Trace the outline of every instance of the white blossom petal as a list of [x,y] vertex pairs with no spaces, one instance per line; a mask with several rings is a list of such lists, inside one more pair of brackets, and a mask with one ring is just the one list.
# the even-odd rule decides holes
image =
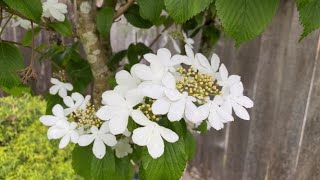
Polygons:
[[96,138],[93,144],[93,154],[94,154],[96,158],[101,159],[105,156],[106,152],[106,147],[103,141],[101,140],[103,139],[97,138]]
[[159,133],[153,133],[150,138],[150,140],[147,145],[148,151],[152,158],[156,159],[157,158],[161,156],[164,152],[164,144],[163,140],[160,135]]
[[167,128],[165,128],[161,126],[159,126],[159,133],[161,134],[162,138],[163,138],[167,141],[171,143],[173,143],[179,140],[179,136],[173,131]]
[[133,110],[131,114],[132,119],[138,124],[144,126],[151,125],[153,122],[148,119],[140,110]]
[[158,115],[163,115],[168,113],[169,111],[170,106],[170,102],[164,98],[161,98],[157,100],[152,104],[152,110],[153,114]]
[[100,137],[106,145],[111,146],[115,146],[117,143],[116,137],[114,135],[107,133],[109,134],[101,134]]
[[254,105],[253,101],[249,98],[246,96],[240,96],[242,97],[238,97],[236,100],[236,102],[242,106],[244,106],[246,108],[252,108]]
[[127,129],[128,122],[128,118],[130,116],[127,114],[119,114],[119,115],[111,119],[109,122],[110,131],[111,133],[116,135],[121,134]]
[[134,143],[140,146],[146,146],[148,143],[151,136],[153,132],[153,128],[149,126],[144,126],[146,127],[141,127],[136,129],[133,131],[132,140]]
[[232,106],[234,110],[236,115],[240,118],[244,120],[250,120],[250,118],[249,114],[245,108],[235,103],[232,103]]
[[71,139],[69,135],[65,135],[65,137],[64,135],[59,144],[59,148],[62,149],[66,147],[69,143]]
[[79,138],[78,142],[79,146],[87,146],[91,144],[94,140],[95,139],[94,135],[90,134],[91,135],[81,135]]
[[178,100],[180,101],[174,102],[172,103],[169,109],[168,115],[168,119],[171,121],[178,121],[182,119],[184,114],[185,109],[186,99],[182,98],[184,99]]

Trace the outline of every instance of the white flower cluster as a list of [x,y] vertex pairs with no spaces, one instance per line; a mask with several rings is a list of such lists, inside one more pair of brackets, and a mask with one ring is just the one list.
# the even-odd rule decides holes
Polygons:
[[[44,1],[42,5],[43,7],[43,11],[42,16],[47,18],[54,19],[58,21],[63,22],[65,19],[65,15],[68,11],[67,10],[67,5],[63,3],[61,3],[57,0],[47,0],[45,3]],[[26,30],[31,29],[31,22],[28,20],[23,19],[19,17],[17,17],[16,16],[15,21],[12,25],[12,27],[15,27],[20,26]]]
[[[222,129],[226,123],[234,120],[232,113],[244,120],[249,120],[250,116],[246,109],[253,107],[253,102],[243,94],[243,85],[238,75],[229,75],[225,65],[221,64],[218,56],[214,54],[210,61],[202,54],[195,54],[187,44],[185,50],[187,55],[177,55],[171,56],[170,50],[162,48],[158,50],[157,54],[147,54],[143,56],[150,64],[137,64],[132,67],[130,72],[123,70],[116,74],[117,85],[114,89],[104,92],[102,96],[102,107],[97,111],[89,102],[90,96],[85,98],[78,93],[74,93],[70,96],[64,96],[66,90],[71,90],[68,84],[52,80],[54,85],[50,91],[54,94],[58,93],[63,96],[63,100],[67,108],[63,109],[62,105],[56,105],[53,109],[53,115],[40,117],[41,122],[48,127],[48,139],[57,139],[62,138],[59,147],[63,148],[70,142],[77,143],[81,146],[89,146],[93,141],[93,153],[98,158],[103,158],[106,151],[106,146],[110,146],[115,149],[117,157],[124,157],[133,151],[131,144],[146,146],[150,155],[154,158],[160,157],[164,152],[164,140],[171,144],[179,140],[179,136],[172,130],[160,125],[160,121],[174,122],[183,120],[195,127],[203,123],[217,130]],[[128,132],[128,123],[132,119],[137,128],[133,129],[132,133]]]

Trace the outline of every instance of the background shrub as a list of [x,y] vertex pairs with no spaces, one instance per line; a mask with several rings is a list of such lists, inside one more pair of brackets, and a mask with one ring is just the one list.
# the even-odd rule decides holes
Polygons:
[[0,98],[0,179],[49,179],[79,179],[74,174],[71,164],[71,157],[72,145],[62,150],[58,150],[58,141],[48,141],[46,135],[47,128],[40,123],[39,118],[41,115],[45,114],[46,102],[39,97],[33,97],[29,95],[24,95],[19,98],[8,97]]

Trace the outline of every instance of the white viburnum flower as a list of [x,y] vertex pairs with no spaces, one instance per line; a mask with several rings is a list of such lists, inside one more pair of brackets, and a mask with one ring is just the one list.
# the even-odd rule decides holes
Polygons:
[[45,2],[43,2],[43,16],[47,18],[51,18],[51,17],[61,22],[63,22],[65,19],[65,15],[68,11],[67,10],[67,5],[63,3],[61,3],[57,0],[48,0]]
[[195,56],[195,60],[197,61],[197,66],[198,70],[202,73],[211,75],[212,77],[216,78],[218,69],[219,69],[220,62],[220,58],[215,54],[212,55],[210,63],[209,62],[207,58],[202,54],[201,53],[197,53]]
[[253,101],[249,98],[248,97],[243,95],[243,92],[244,90],[242,82],[238,82],[238,83],[231,86],[230,89],[230,94],[224,96],[224,101],[221,107],[225,110],[224,111],[230,114],[232,114],[232,109],[233,109],[236,115],[240,118],[244,120],[250,120],[250,118],[249,114],[245,108],[252,108],[254,105]]
[[32,28],[31,23],[31,21],[23,19],[19,17],[15,17],[17,18],[14,18],[14,24],[13,22],[12,27],[17,27],[19,26],[27,30],[31,29]]
[[103,93],[102,98],[102,104],[105,104],[97,111],[96,116],[102,120],[111,122],[109,123],[111,133],[116,135],[124,133],[126,131],[128,123],[128,119],[131,114],[133,110],[133,107],[142,102],[143,98],[139,90],[131,90],[124,96],[115,91],[107,91]]
[[183,56],[181,55],[176,55],[172,56],[170,51],[169,50],[165,48],[158,49],[157,54],[155,54],[149,53],[144,55],[144,57],[150,64],[154,62],[158,62],[159,63],[163,66],[164,66],[165,70],[170,70],[171,72],[175,72],[175,66],[180,65],[183,59]]
[[49,93],[53,95],[59,94],[59,96],[63,98],[67,96],[67,92],[73,90],[73,88],[72,84],[68,83],[66,83],[62,82],[55,78],[51,78],[50,82],[54,85],[49,89]]
[[226,123],[234,120],[234,119],[231,114],[227,113],[224,109],[220,107],[223,103],[224,102],[222,97],[220,95],[216,95],[213,100],[208,99],[206,104],[205,105],[201,105],[203,106],[205,110],[203,113],[205,113],[208,117],[209,127],[211,127],[217,130],[219,130],[223,129],[224,125],[224,123]]
[[52,110],[53,115],[45,115],[40,117],[40,121],[41,121],[43,125],[48,126],[52,126],[56,125],[59,121],[66,121],[67,119],[67,118],[64,113],[63,107],[59,104],[58,104],[54,106]]
[[186,33],[184,32],[182,32],[183,37],[184,39],[184,43],[189,46],[189,47],[193,49],[194,47],[193,48],[194,40],[192,38],[188,38]]
[[229,92],[230,94],[230,87],[234,85],[235,84],[240,83],[241,77],[237,75],[231,75],[229,76],[227,69],[224,64],[221,64],[220,69],[219,67],[219,72],[217,73],[216,74],[217,81],[220,86],[222,86],[222,94],[227,95]]
[[118,92],[122,95],[125,96],[126,93],[131,90],[138,88],[138,87],[141,82],[141,81],[135,74],[134,67],[132,67],[130,71],[131,73],[127,72],[129,71],[122,70],[117,73],[116,72],[115,78],[118,85],[113,89]]
[[117,143],[116,137],[112,134],[110,132],[109,126],[109,122],[106,122],[102,124],[102,125],[99,130],[96,126],[92,126],[90,130],[92,134],[88,134],[82,135],[80,136],[78,142],[79,146],[87,146],[91,144],[93,141],[93,153],[98,159],[102,159],[105,155],[106,153],[106,149],[105,145],[110,146],[115,146]]
[[115,153],[118,158],[122,158],[126,156],[127,156],[133,152],[133,150],[129,142],[130,142],[130,138],[126,137],[121,139],[120,139],[114,147],[112,147],[115,151]]
[[77,129],[77,123],[73,122],[69,123],[68,121],[61,121],[54,126],[50,127],[48,131],[48,138],[51,139],[60,139],[61,137],[61,140],[59,144],[59,148],[61,149],[65,147],[69,144],[70,141],[74,143],[77,143],[79,138],[79,133]]
[[79,93],[75,92],[74,94],[73,92],[71,96],[67,96],[63,98],[63,100],[65,104],[68,108],[65,109],[64,112],[66,116],[72,113],[72,112],[76,112],[79,108],[80,109],[84,110],[89,102],[91,98],[90,94],[85,97]]
[[140,110],[134,110],[132,113],[132,117],[135,122],[143,127],[138,128],[133,131],[132,139],[134,143],[140,146],[147,146],[148,151],[152,158],[156,159],[157,158],[161,156],[164,152],[164,143],[163,139],[164,139],[168,142],[173,143],[179,140],[179,138],[177,134],[173,131],[167,128],[161,126],[154,122],[153,122],[146,117]]
[[184,93],[179,92],[176,88],[176,82],[175,77],[169,72],[163,77],[161,85],[155,84],[149,84],[142,87],[141,90],[145,96],[150,97],[157,100],[152,104],[152,112],[156,115],[162,115],[167,114],[169,121],[178,121],[185,117],[190,121],[194,123],[198,123],[205,119],[202,114],[200,110],[195,106],[193,102],[197,101],[193,96],[189,96],[187,92],[182,92]]

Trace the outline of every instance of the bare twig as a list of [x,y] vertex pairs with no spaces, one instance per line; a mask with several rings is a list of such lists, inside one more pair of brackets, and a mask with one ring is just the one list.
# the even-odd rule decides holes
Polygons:
[[155,39],[151,42],[149,46],[151,47],[159,40],[162,35],[162,33],[169,29],[173,24],[171,24],[169,25],[162,30],[161,33],[158,34]]
[[1,29],[0,34],[0,38],[2,34],[3,33],[5,28],[13,16],[12,14],[7,20],[4,25]]
[[114,20],[114,21],[119,18],[122,14],[124,14],[127,10],[135,1],[136,0],[128,0],[127,3],[126,3],[122,6],[120,7],[116,13],[113,18]]

